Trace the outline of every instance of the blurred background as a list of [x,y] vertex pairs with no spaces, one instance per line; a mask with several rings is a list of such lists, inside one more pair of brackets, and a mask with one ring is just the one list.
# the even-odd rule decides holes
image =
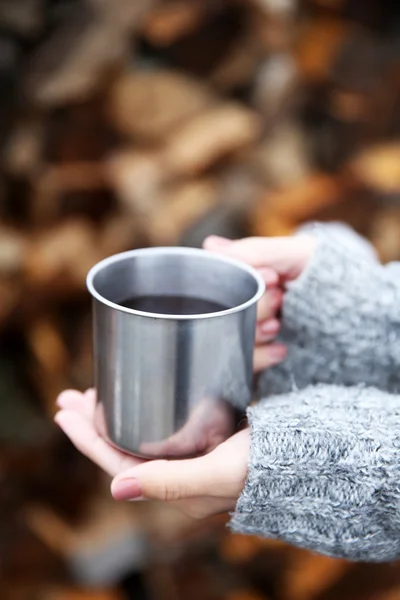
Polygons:
[[167,507],[151,503],[118,505],[110,499],[108,479],[75,450],[52,422],[56,395],[66,387],[86,388],[92,384],[90,299],[84,285],[88,268],[107,255],[135,247],[168,244],[199,246],[208,233],[231,236],[291,234],[302,222],[318,219],[346,221],[371,240],[384,262],[400,258],[400,1],[391,0],[0,0],[0,598],[6,600],[275,600],[400,600],[400,568],[396,565],[355,565],[314,555],[277,543],[228,534],[226,516],[195,523]]

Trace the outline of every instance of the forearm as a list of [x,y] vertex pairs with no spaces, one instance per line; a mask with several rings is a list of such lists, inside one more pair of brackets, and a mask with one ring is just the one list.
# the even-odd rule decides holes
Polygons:
[[400,398],[371,388],[350,388],[322,385],[308,388],[301,392],[272,398],[249,410],[251,449],[247,482],[232,520],[233,529],[240,532],[275,538],[324,554],[357,560],[380,561],[391,560],[400,557],[400,463],[398,450],[400,446]]
[[351,385],[364,383],[390,391],[400,391],[400,278],[396,277],[396,265],[384,268],[365,251],[341,240],[340,236],[325,234],[322,226],[316,251],[304,273],[289,286],[284,300],[281,339],[288,347],[288,356],[285,363],[266,372],[261,379],[261,389],[263,394],[287,392],[295,388],[303,388],[309,384],[321,382]]

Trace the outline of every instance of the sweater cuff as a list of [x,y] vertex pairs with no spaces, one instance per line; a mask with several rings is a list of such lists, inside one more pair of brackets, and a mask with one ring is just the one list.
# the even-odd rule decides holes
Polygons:
[[355,249],[351,252],[349,244],[342,242],[329,232],[319,238],[318,245],[308,265],[298,279],[288,284],[283,306],[284,328],[290,332],[296,332],[299,339],[319,345],[333,345],[334,355],[347,357],[353,353],[359,357],[369,355],[374,347],[378,354],[380,368],[387,366],[392,349],[387,346],[394,317],[393,312],[398,312],[399,287],[389,280],[382,266],[365,253]]
[[331,245],[339,247],[346,251],[347,255],[357,254],[362,256],[366,259],[375,263],[379,263],[379,259],[376,251],[372,244],[366,239],[361,236],[345,223],[337,222],[322,223],[318,222],[311,222],[303,225],[298,229],[295,236],[306,235],[311,236],[319,240],[329,241]]
[[[361,302],[375,286],[379,278],[380,265],[371,259],[371,255],[337,235],[327,228],[317,227],[313,230],[318,242],[315,251],[301,275],[295,280],[288,284],[283,307],[285,317],[303,323],[308,327],[317,327],[324,332],[331,327],[330,319],[339,317],[346,318],[348,313],[359,307]],[[372,298],[372,308],[376,307]],[[371,298],[366,298],[368,307],[368,302]],[[380,315],[377,320],[381,319]]]
[[391,560],[400,554],[400,500],[397,482],[400,476],[400,468],[398,463],[399,431],[396,421],[398,417],[398,399],[373,388],[343,388],[336,386],[319,385],[310,387],[299,393],[273,397],[248,410],[251,433],[251,445],[247,480],[231,522],[233,531],[277,539],[323,554],[357,560]]
[[388,390],[400,390],[399,366],[400,362],[399,330],[400,324],[400,286],[396,278],[371,257],[364,247],[357,247],[357,238],[343,236],[341,231],[324,226],[315,226],[313,230],[318,240],[317,247],[306,268],[298,279],[290,283],[284,298],[282,313],[282,327],[278,339],[289,348],[285,362],[263,372],[257,382],[257,396],[263,396],[288,392],[294,389],[302,389],[308,385],[321,382],[351,385],[362,383]]

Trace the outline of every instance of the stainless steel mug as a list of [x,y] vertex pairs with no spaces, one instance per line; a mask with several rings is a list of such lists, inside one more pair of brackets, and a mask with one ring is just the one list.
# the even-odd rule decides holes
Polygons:
[[97,389],[96,425],[100,434],[112,444],[125,452],[146,458],[169,458],[186,457],[206,453],[234,433],[236,411],[243,411],[250,402],[252,393],[252,364],[255,334],[257,301],[262,297],[265,287],[261,276],[249,266],[204,250],[179,247],[159,247],[125,252],[105,259],[91,269],[87,278],[87,285],[93,299],[94,367],[95,385]]

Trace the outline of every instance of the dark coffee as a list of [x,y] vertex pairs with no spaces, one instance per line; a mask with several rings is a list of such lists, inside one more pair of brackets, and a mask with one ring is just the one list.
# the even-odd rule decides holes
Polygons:
[[147,295],[128,299],[119,303],[122,306],[131,309],[145,312],[172,315],[188,315],[205,314],[227,310],[229,307],[216,302],[194,297],[183,296],[161,295],[157,296],[153,295]]

